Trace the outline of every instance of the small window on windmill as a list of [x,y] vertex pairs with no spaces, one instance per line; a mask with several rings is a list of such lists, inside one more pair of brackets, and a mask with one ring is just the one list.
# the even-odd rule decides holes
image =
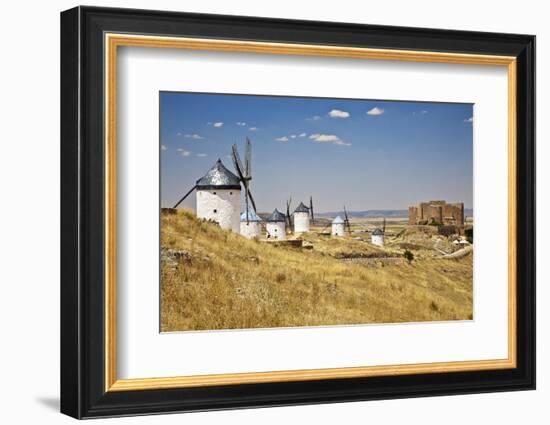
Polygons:
[[234,193],[232,192],[228,193],[231,195]]
[[217,213],[217,209],[215,209],[214,208],[213,213]]
[[214,190],[213,194],[216,195],[216,192]]

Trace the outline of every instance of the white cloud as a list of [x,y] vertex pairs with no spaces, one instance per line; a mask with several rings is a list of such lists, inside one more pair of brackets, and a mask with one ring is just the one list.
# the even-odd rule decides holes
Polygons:
[[334,109],[330,111],[328,115],[332,118],[346,118],[350,117],[350,113],[349,112],[337,109]]
[[297,136],[301,138],[308,136],[307,135],[306,133],[302,133]]
[[207,157],[207,154],[203,153],[199,153],[195,156],[200,157]]
[[346,142],[342,140],[338,140],[333,143],[336,145],[347,146],[351,146],[351,143]]
[[366,113],[369,115],[373,116],[377,116],[381,115],[385,112],[384,109],[378,108],[379,107],[375,107],[371,109]]
[[161,150],[163,151],[167,150],[167,147],[165,145],[161,145]]
[[470,118],[464,119],[465,124],[466,123],[473,123],[474,120],[473,117],[468,117]]
[[428,114],[428,111],[426,110],[422,110],[420,111],[413,111],[413,115],[423,115]]
[[189,151],[187,151],[181,148],[178,148],[177,150],[181,156],[186,157],[190,156],[191,152]]
[[195,133],[196,134],[185,134],[184,137],[186,138],[190,138],[196,140],[201,140],[205,138],[201,136],[200,135]]
[[251,127],[250,126],[249,131],[257,131],[260,130],[256,127]]
[[214,122],[213,125],[214,127],[218,128],[222,127],[224,123],[222,122]]
[[236,122],[236,125],[239,126],[246,126],[246,122]]
[[346,142],[339,138],[338,136],[330,134],[321,134],[317,133],[309,136],[309,140],[310,139],[317,143],[331,143],[336,145],[347,146],[351,146],[351,143]]
[[274,140],[282,142],[287,142],[289,140],[288,137],[284,136],[282,137],[277,138]]
[[298,137],[294,134],[293,134],[289,136],[291,137],[290,138],[294,139],[294,138]]
[[321,116],[317,115],[314,116],[306,119],[309,121],[316,121],[321,120]]

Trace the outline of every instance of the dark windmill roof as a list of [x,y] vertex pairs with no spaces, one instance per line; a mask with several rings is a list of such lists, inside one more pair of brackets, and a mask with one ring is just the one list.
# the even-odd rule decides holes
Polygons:
[[241,189],[240,180],[239,178],[225,167],[219,158],[214,165],[201,179],[197,180],[196,185],[197,189]]
[[275,209],[273,213],[266,219],[266,221],[271,222],[285,222],[286,220],[286,216],[282,213]]
[[304,212],[309,213],[309,208],[304,205],[302,201],[297,208],[296,208],[294,212]]
[[381,229],[377,228],[372,232],[372,235],[380,236],[384,235],[384,233]]

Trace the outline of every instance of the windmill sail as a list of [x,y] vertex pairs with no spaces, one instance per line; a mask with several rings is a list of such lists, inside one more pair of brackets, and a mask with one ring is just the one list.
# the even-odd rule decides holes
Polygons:
[[251,179],[252,174],[251,169],[251,143],[248,137],[246,138],[245,153],[245,174]]
[[240,180],[240,181],[244,187],[245,193],[245,207],[247,222],[248,223],[249,202],[251,203],[255,213],[257,214],[256,205],[249,187],[252,178],[251,173],[251,142],[247,137],[245,148],[245,163],[243,164],[240,158],[236,144],[232,145],[232,160]]
[[290,196],[289,200],[286,201],[286,211],[287,225],[290,230],[292,228],[292,224],[291,219],[290,208],[292,199]]
[[179,201],[175,204],[173,208],[175,209],[176,208],[193,192],[194,189],[195,191],[196,186],[193,186]]
[[312,196],[310,196],[310,212],[311,218],[311,222],[313,225],[315,220],[314,216],[313,203]]
[[346,229],[347,227],[348,233],[352,234],[351,233],[351,229],[348,215],[345,205],[344,207],[345,223]]

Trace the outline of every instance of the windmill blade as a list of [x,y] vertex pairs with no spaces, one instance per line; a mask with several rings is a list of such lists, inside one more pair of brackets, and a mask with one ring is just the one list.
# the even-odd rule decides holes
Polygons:
[[290,198],[290,199],[286,201],[286,214],[287,224],[290,229],[291,227],[291,222],[290,207],[292,198]]
[[193,186],[173,207],[174,209],[178,207],[178,205],[182,203],[193,191],[196,187],[197,186]]
[[242,162],[238,153],[237,147],[235,143],[232,147],[232,157],[234,165],[238,174],[242,181],[243,180],[245,179],[245,174],[244,176],[245,170],[242,163]]
[[314,220],[314,216],[313,203],[312,196],[310,196],[310,212],[312,224],[313,224],[315,219]]
[[245,175],[247,178],[251,179],[251,143],[248,137],[246,138],[245,153]]
[[248,186],[245,180],[244,184],[245,188],[245,203],[246,221],[248,225],[249,223],[249,199],[248,195],[249,191],[248,190]]
[[251,192],[248,186],[248,184],[245,184],[245,189],[249,199],[251,203],[255,213],[257,214],[257,212],[256,205]]
[[347,228],[349,233],[351,234],[351,229],[349,220],[346,208],[345,209],[345,205],[344,207],[345,223],[345,224]]

